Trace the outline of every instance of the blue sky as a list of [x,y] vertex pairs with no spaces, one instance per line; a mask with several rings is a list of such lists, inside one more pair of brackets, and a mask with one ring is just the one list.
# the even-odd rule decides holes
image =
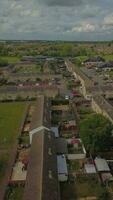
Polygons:
[[32,39],[53,40],[109,40],[113,40],[113,0],[0,0],[0,39]]

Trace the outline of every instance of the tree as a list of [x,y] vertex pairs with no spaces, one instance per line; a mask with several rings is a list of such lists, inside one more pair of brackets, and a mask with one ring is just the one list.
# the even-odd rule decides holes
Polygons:
[[111,196],[107,189],[105,188],[101,188],[99,192],[97,200],[111,200]]
[[99,114],[95,114],[91,116],[90,117],[90,118],[88,117],[85,119],[80,123],[80,135],[85,145],[88,152],[92,153],[96,153],[107,150],[111,148],[111,141],[112,129],[113,127],[111,123],[105,118],[101,115]]

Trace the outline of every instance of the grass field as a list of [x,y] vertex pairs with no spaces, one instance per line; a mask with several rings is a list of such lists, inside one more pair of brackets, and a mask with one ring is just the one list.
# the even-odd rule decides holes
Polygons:
[[12,187],[11,189],[11,186],[7,192],[7,196],[5,200],[21,200],[23,195],[24,190],[25,189],[21,186],[17,187]]
[[113,54],[111,55],[112,54],[108,55],[110,54],[103,56],[104,57],[106,61],[113,61]]
[[18,138],[19,129],[24,112],[26,108],[26,107],[25,103],[0,103],[0,181],[4,178],[8,162],[9,162],[11,154],[11,151],[16,142]]
[[0,149],[3,148],[3,149],[10,148],[13,144],[14,143],[17,136],[19,130],[19,126],[22,119],[23,113],[25,109],[26,108],[25,103],[1,103],[0,106]]
[[79,198],[94,197],[96,196],[98,198],[100,191],[102,188],[100,184],[99,185],[98,181],[90,178],[86,178],[88,179],[83,180],[85,179],[76,180],[76,182],[74,183],[63,183],[59,186],[61,186],[61,199],[64,200],[73,200],[71,199],[78,200]]
[[81,62],[85,61],[88,57],[89,56],[79,56],[75,58],[77,59],[77,60]]
[[20,60],[20,58],[15,56],[16,57],[8,56],[0,56],[0,60],[1,59],[8,61],[9,64],[11,64],[15,63]]

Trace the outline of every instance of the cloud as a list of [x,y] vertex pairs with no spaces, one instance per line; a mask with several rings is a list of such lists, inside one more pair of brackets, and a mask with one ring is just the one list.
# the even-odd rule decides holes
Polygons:
[[105,25],[111,25],[109,26],[113,25],[113,13],[110,14],[109,13],[106,17],[105,15],[104,21]]
[[68,33],[71,32],[88,32],[86,33],[90,32],[94,32],[96,28],[95,25],[88,23],[84,23],[84,22],[78,26],[73,27],[69,32],[69,30],[67,31]]
[[41,4],[42,3],[43,3],[49,6],[78,6],[82,4],[83,0],[39,0]]
[[6,38],[6,39],[10,38],[17,37],[17,39],[21,38],[40,39],[57,39],[70,40],[68,39],[74,40],[81,39],[83,40],[87,38],[96,39],[101,38],[102,40],[107,38],[111,39],[113,36],[112,23],[113,25],[113,14],[112,10],[113,6],[113,1],[111,0],[69,0],[0,0],[0,38]]

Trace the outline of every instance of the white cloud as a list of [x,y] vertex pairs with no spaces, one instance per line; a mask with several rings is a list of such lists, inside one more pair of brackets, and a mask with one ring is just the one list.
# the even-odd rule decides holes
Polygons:
[[104,23],[107,25],[113,25],[113,13],[110,14],[104,17]]
[[[80,38],[82,33],[82,39],[84,39],[86,34],[89,39],[93,34],[93,37],[98,39],[98,34],[103,34],[101,39],[107,38],[107,34],[113,33],[112,27],[113,23],[113,12],[112,14],[113,1],[111,0],[104,0],[94,0],[96,1],[90,0],[49,0],[0,0],[0,39],[5,37],[7,38],[11,35],[15,34],[15,37],[20,35],[25,38],[29,33],[30,38],[34,38],[34,34],[38,35],[40,39],[45,36],[45,39],[48,39],[48,35],[53,38],[62,37],[64,40],[69,38],[73,39]],[[45,3],[40,2],[46,2]]]
[[[84,22],[86,23],[83,23],[78,26],[73,27],[71,30],[71,32],[94,32],[96,27],[94,27],[96,26],[90,23]],[[68,32],[69,32],[69,31],[68,30]]]

